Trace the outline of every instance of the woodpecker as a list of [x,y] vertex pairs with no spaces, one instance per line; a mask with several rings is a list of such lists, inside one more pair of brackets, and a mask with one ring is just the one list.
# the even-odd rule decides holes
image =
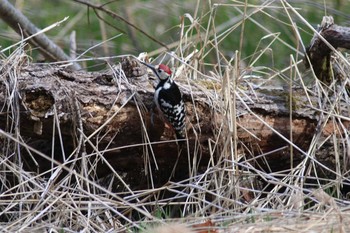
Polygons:
[[171,71],[169,67],[163,64],[160,64],[155,66],[141,62],[151,69],[159,79],[159,82],[156,88],[154,96],[154,102],[159,110],[162,112],[174,129],[176,134],[177,139],[185,139],[185,119],[186,111],[184,102],[182,96],[182,94],[177,85],[171,77]]

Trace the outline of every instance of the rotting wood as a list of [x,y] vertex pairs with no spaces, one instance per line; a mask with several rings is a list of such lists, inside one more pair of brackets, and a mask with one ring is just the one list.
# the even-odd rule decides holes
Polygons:
[[[58,67],[26,64],[17,71],[17,87],[13,90],[20,95],[19,103],[21,110],[19,115],[21,135],[30,146],[48,155],[52,155],[51,146],[54,127],[56,138],[55,157],[58,161],[63,162],[60,140],[58,132],[62,135],[62,141],[66,159],[72,154],[75,158],[87,153],[92,160],[100,153],[116,171],[126,174],[127,183],[136,189],[146,187],[151,172],[156,185],[164,184],[172,175],[174,165],[177,164],[173,178],[174,180],[186,179],[189,175],[188,167],[194,164],[189,165],[188,150],[190,156],[197,155],[196,168],[198,172],[206,170],[211,157],[208,143],[215,140],[219,129],[227,130],[225,116],[217,108],[213,108],[211,103],[215,100],[196,87],[199,83],[193,83],[190,93],[187,82],[177,80],[183,90],[189,119],[188,128],[189,149],[180,149],[176,143],[165,141],[174,139],[172,128],[166,127],[158,116],[154,117],[154,127],[150,123],[150,110],[152,105],[154,89],[154,80],[149,79],[147,72],[136,72],[141,75],[137,77],[126,77],[122,75],[118,66],[114,71],[89,73],[62,69]],[[288,98],[288,91],[282,88],[260,89],[253,90],[242,86],[244,94],[240,95],[243,100],[237,102],[239,153],[251,157],[251,153],[257,155],[277,150],[266,158],[271,169],[278,170],[288,167],[288,163],[283,164],[279,161],[289,161],[287,142],[290,130]],[[319,112],[309,106],[317,103],[317,97],[310,94],[310,103],[302,89],[295,88],[292,94],[296,96],[292,122],[293,142],[300,148],[306,151],[316,128]],[[4,64],[1,79],[0,105],[5,109],[11,110],[6,86],[13,70]],[[52,167],[50,162],[34,155],[36,164],[29,155],[25,159],[28,168],[42,172]],[[10,111],[4,111],[0,116],[0,128],[9,132],[12,119]],[[111,173],[107,163],[97,159],[92,165],[97,167],[97,175],[102,177]],[[332,121],[329,121],[324,129],[324,137],[334,133]],[[156,142],[152,147],[140,144],[145,143],[145,128],[151,141]],[[218,161],[223,158],[221,154],[213,154]],[[302,155],[296,151],[295,160],[301,159]],[[145,166],[147,160],[151,160],[152,168]],[[152,150],[156,158],[157,170],[153,159]],[[28,151],[23,149],[22,156]],[[249,153],[244,149],[249,147]],[[207,89],[209,93],[215,91]],[[55,122],[55,115],[59,120]],[[59,121],[60,131],[57,127]],[[284,138],[275,133],[280,133]],[[85,142],[81,145],[81,139]]]

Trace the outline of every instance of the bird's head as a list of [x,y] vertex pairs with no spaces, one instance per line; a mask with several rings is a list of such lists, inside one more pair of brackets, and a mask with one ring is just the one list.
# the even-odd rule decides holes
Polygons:
[[140,62],[150,68],[156,75],[160,80],[164,80],[168,79],[171,75],[172,73],[169,67],[163,64],[160,64],[155,66],[142,62]]

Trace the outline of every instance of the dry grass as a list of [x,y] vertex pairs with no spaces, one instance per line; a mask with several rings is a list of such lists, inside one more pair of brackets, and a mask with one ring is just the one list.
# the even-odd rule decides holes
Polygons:
[[[348,116],[342,115],[340,109],[344,109],[344,102],[350,103],[344,89],[334,85],[330,87],[336,97],[324,98],[331,90],[308,73],[308,83],[316,83],[311,87],[304,83],[303,73],[299,68],[301,54],[299,50],[280,38],[278,33],[273,33],[250,16],[276,7],[290,16],[290,20],[282,23],[289,24],[301,46],[305,47],[299,35],[300,28],[293,24],[292,18],[301,21],[312,31],[313,27],[291,6],[285,0],[280,3],[266,2],[259,6],[242,7],[241,3],[235,2],[225,5],[213,5],[208,15],[210,19],[207,25],[201,25],[199,20],[187,15],[180,26],[181,37],[173,54],[150,52],[158,61],[169,62],[178,68],[175,77],[181,83],[183,89],[199,88],[205,93],[213,111],[220,112],[225,118],[215,123],[215,136],[209,143],[213,157],[204,173],[198,173],[195,164],[201,154],[194,154],[194,161],[189,162],[190,170],[189,178],[180,182],[170,182],[162,187],[144,190],[131,190],[123,180],[123,176],[110,166],[111,174],[108,179],[96,180],[90,178],[94,172],[94,167],[86,158],[97,155],[98,159],[108,163],[103,157],[104,151],[111,148],[100,149],[96,146],[97,142],[91,140],[91,135],[85,135],[79,122],[77,132],[79,144],[71,154],[66,154],[65,162],[61,164],[52,159],[53,154],[44,154],[31,148],[22,137],[19,128],[19,113],[20,99],[18,87],[19,70],[26,60],[31,60],[25,54],[23,42],[10,56],[5,57],[1,69],[1,77],[7,92],[2,94],[8,99],[6,107],[2,107],[2,114],[7,113],[9,125],[5,131],[0,129],[0,137],[3,148],[0,154],[1,178],[0,215],[2,232],[130,232],[142,229],[150,225],[170,221],[184,222],[190,226],[210,219],[214,222],[218,231],[227,232],[349,232],[350,214],[348,208],[349,202],[341,193],[341,187],[349,182],[346,166],[350,145],[349,132],[340,119],[350,120]],[[320,113],[318,129],[307,151],[302,151],[305,159],[282,173],[274,172],[263,172],[253,167],[247,159],[252,155],[238,153],[238,147],[245,146],[238,140],[237,131],[238,124],[237,117],[240,113],[236,108],[238,103],[245,105],[244,88],[246,84],[272,88],[279,85],[301,85],[305,91],[305,95],[319,95],[319,103],[310,103],[310,108],[318,109]],[[266,31],[266,36],[260,42],[269,39],[270,43],[258,47],[251,58],[242,58],[237,51],[229,57],[221,48],[220,43],[235,32],[244,42],[245,32],[240,30],[247,20],[253,21],[256,27]],[[290,57],[290,63],[280,71],[266,66],[255,66],[261,57],[273,51],[272,47],[276,42],[295,52]],[[43,179],[42,175],[23,170],[21,153],[22,149],[35,153],[52,162],[52,169],[48,171],[50,179]],[[328,153],[333,157],[337,167],[333,170],[324,166],[335,179],[317,176],[316,168],[321,165],[315,156],[316,152],[322,149],[324,144],[333,144]],[[224,25],[215,25],[215,15],[218,7],[231,7],[243,13]],[[341,134],[323,138],[321,134],[325,122],[332,120]],[[339,54],[335,59],[342,69],[348,70],[348,60]],[[294,151],[299,149],[293,142],[292,134],[288,139],[281,135],[288,143],[291,152],[290,156],[292,161]],[[266,190],[258,185],[257,176],[268,184],[273,184],[273,190]],[[96,149],[90,154],[78,157],[84,150],[86,143]],[[123,187],[124,192],[116,193],[112,191],[112,187],[116,182]],[[181,214],[182,219],[163,219],[172,215],[171,210]],[[77,162],[82,167],[80,172],[72,169]],[[171,197],[161,197],[162,191],[169,191]],[[67,170],[68,174],[58,181],[58,175]],[[151,160],[145,160],[145,168],[150,167]],[[146,147],[149,138],[145,135],[145,143],[140,147]],[[59,127],[55,125],[56,134],[60,135]],[[273,21],[280,22],[276,17],[271,16]],[[54,123],[60,122],[56,114]],[[215,54],[216,60],[212,60],[211,54]],[[247,109],[248,113],[255,114],[251,110]],[[252,156],[269,156],[256,154]],[[151,171],[149,180],[153,179]],[[97,135],[101,132],[97,131],[93,135]]]

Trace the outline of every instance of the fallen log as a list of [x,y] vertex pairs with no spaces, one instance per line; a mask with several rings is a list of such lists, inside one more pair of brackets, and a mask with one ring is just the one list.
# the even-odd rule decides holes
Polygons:
[[[187,134],[187,142],[177,143],[174,139],[174,132],[156,114],[152,125],[150,111],[152,107],[155,80],[150,79],[150,74],[135,61],[126,60],[109,71],[97,72],[74,71],[51,65],[39,65],[21,62],[16,65],[3,62],[1,66],[0,95],[0,103],[2,110],[0,117],[0,127],[3,131],[21,137],[21,155],[27,170],[45,174],[58,164],[63,164],[81,170],[79,161],[84,157],[89,159],[90,165],[85,175],[103,177],[114,172],[125,174],[126,183],[136,189],[146,188],[151,181],[153,186],[160,186],[170,179],[181,180],[204,171],[208,167],[226,159],[232,159],[230,152],[224,153],[223,147],[237,135],[237,154],[243,155],[237,161],[243,158],[249,160],[254,166],[269,172],[278,171],[290,167],[290,151],[294,150],[293,159],[296,164],[304,157],[317,128],[320,112],[317,106],[320,97],[309,91],[296,86],[291,93],[288,87],[253,87],[237,81],[237,88],[229,90],[231,101],[234,97],[235,112],[228,112],[222,83],[217,83],[218,91],[203,78],[199,81],[180,76],[177,80],[183,92],[188,115]],[[326,137],[336,132],[334,122],[326,120],[322,129],[322,136]],[[52,158],[52,161],[37,154],[37,150]],[[236,127],[231,126],[233,113],[235,115]],[[2,145],[9,145],[8,140],[3,136]],[[349,119],[343,120],[343,124],[349,128]],[[130,73],[129,64],[134,64]],[[229,77],[232,83],[235,77]],[[346,111],[346,104],[341,111]],[[266,153],[269,156],[258,156]]]

